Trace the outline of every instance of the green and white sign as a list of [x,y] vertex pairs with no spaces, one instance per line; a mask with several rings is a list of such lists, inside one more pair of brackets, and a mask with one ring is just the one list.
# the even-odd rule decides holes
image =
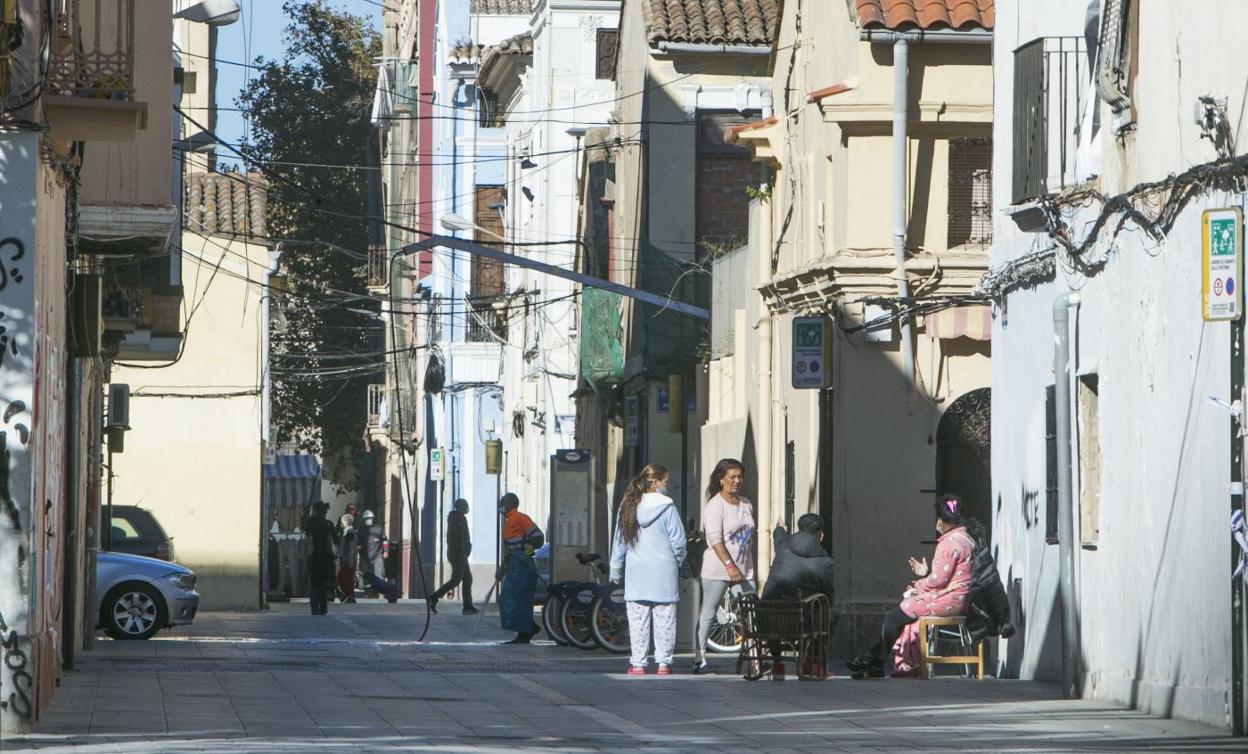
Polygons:
[[800,317],[793,319],[792,375],[792,386],[797,389],[823,389],[831,386],[830,368],[831,352],[831,340],[830,321],[824,317]]
[[429,461],[430,459],[429,477],[431,481],[443,481],[445,476],[445,458],[444,449],[440,448],[434,448],[430,450]]
[[1206,210],[1202,216],[1202,314],[1205,321],[1227,321],[1239,319],[1242,313],[1243,234],[1242,211],[1238,208]]

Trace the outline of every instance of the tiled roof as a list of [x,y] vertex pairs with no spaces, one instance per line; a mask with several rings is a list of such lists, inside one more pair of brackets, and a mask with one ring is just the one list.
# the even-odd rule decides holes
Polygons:
[[469,11],[474,14],[499,15],[522,15],[532,13],[533,0],[471,0]]
[[914,28],[927,29],[951,28],[961,30],[981,28],[991,30],[995,22],[994,0],[856,0],[859,25],[864,29],[887,29],[902,30]]
[[481,57],[481,64],[478,73],[478,79],[483,82],[488,79],[492,70],[503,56],[514,55],[531,55],[533,51],[533,40],[530,32],[526,32],[506,39],[501,42],[486,49]]
[[260,173],[213,173],[189,173],[185,180],[185,219],[187,231],[209,235],[224,235],[263,238],[267,236],[266,221],[267,182]]
[[448,55],[448,62],[453,63],[476,63],[484,53],[486,49],[484,45],[462,42],[453,46]]
[[648,41],[652,44],[663,42],[706,44],[770,45],[774,42],[779,22],[779,0],[641,0],[641,8],[645,22]]

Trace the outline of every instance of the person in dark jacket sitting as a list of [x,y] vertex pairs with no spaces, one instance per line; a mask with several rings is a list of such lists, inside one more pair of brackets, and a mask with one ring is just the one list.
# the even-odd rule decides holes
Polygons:
[[775,554],[769,577],[761,596],[762,600],[802,598],[821,592],[832,602],[834,596],[833,561],[821,544],[823,537],[823,522],[817,514],[807,513],[798,518],[797,532],[790,534],[782,527],[776,527],[773,538],[773,550]]
[[967,627],[974,641],[994,636],[1009,638],[1015,634],[1015,628],[1011,622],[1010,605],[990,550],[986,528],[976,519],[968,519],[967,532],[976,542],[972,562],[972,583],[967,615]]
[[[761,595],[762,601],[800,599],[819,594],[825,595],[830,605],[834,598],[833,560],[822,547],[823,523],[818,514],[808,513],[798,518],[796,533],[790,534],[782,527],[777,527],[773,535],[773,547],[774,557],[769,576]],[[778,643],[770,643],[769,648],[773,661],[772,676],[783,677],[783,665],[780,661],[781,648]],[[823,677],[825,670],[816,660],[807,660],[807,666],[800,669],[803,676],[810,677]]]

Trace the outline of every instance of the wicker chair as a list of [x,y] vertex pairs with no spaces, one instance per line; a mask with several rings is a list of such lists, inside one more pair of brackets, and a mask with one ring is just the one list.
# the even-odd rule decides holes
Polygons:
[[755,595],[745,595],[739,600],[744,638],[738,661],[738,669],[746,680],[757,680],[773,672],[773,652],[778,652],[778,658],[790,657],[795,661],[798,678],[812,680],[826,678],[828,648],[837,623],[837,616],[825,595],[817,594],[799,599],[761,600]]

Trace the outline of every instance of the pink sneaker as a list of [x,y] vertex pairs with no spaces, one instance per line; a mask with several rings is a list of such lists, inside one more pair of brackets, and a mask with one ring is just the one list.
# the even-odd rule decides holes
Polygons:
[[656,674],[659,675],[671,675],[672,673],[670,666],[664,664],[660,664],[657,669]]
[[632,676],[644,676],[646,673],[646,669],[643,667],[634,666],[630,666],[627,671],[627,675]]

